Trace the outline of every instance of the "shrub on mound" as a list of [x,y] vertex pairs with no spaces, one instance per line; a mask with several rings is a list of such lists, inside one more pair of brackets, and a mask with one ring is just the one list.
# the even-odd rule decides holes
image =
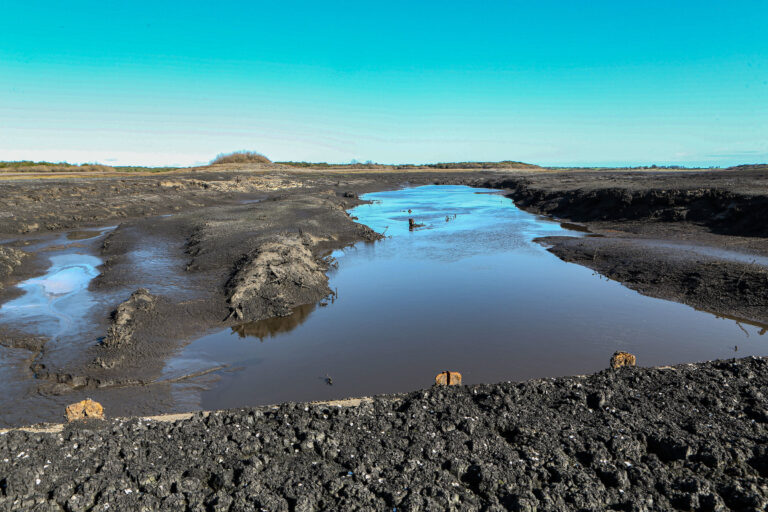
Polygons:
[[212,165],[219,164],[246,163],[262,163],[267,164],[272,162],[267,157],[260,153],[253,151],[240,151],[227,154],[219,154],[211,163]]

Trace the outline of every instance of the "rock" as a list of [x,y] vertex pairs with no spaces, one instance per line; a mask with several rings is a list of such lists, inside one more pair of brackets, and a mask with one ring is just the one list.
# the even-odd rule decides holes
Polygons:
[[84,400],[70,405],[66,407],[66,417],[69,422],[88,419],[104,419],[104,411],[102,405],[97,402],[90,399],[86,399]]
[[442,386],[446,386],[461,385],[462,381],[462,377],[461,373],[452,371],[445,371],[438,374],[435,378],[435,385]]
[[599,391],[595,391],[587,395],[587,404],[589,408],[594,409],[599,409],[606,405],[606,397],[605,393]]
[[620,351],[616,351],[612,356],[610,362],[610,367],[615,369],[624,366],[636,366],[636,357],[629,353]]
[[[423,227],[425,225],[422,223],[418,223],[412,218],[408,218],[409,224],[409,230],[413,230],[417,228]],[[409,212],[410,214],[410,209]]]

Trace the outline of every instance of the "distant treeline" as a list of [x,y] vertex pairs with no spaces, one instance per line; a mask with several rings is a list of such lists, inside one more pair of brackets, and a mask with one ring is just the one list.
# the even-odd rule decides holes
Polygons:
[[358,168],[381,169],[418,169],[422,168],[443,169],[487,169],[510,168],[523,168],[540,169],[541,167],[537,165],[513,161],[489,162],[451,162],[427,164],[381,164],[370,161],[360,162],[354,161],[346,163],[308,162],[282,161],[274,163],[303,168]]
[[132,166],[111,166],[93,163],[87,164],[72,164],[64,162],[57,163],[42,161],[25,161],[10,161],[0,162],[0,171],[13,172],[28,172],[33,173],[38,172],[164,172],[178,169],[178,167],[154,167]]

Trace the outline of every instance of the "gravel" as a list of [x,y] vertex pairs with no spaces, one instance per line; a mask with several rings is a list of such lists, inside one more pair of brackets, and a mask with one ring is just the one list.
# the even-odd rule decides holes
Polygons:
[[584,376],[487,385],[432,388],[404,395],[375,397],[352,407],[326,404],[295,404],[214,412],[174,423],[137,419],[72,424],[55,433],[12,431],[0,436],[0,510],[321,510],[629,510],[763,510],[768,504],[768,400],[763,392],[768,382],[768,358],[749,358],[658,368],[622,368]]

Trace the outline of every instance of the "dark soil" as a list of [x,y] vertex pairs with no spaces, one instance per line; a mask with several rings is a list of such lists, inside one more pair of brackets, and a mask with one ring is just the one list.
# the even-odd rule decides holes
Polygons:
[[72,424],[59,433],[13,431],[0,436],[0,508],[4,510],[410,510],[578,510],[582,511],[723,510],[762,511],[768,504],[768,399],[763,392],[768,384],[768,361],[763,357],[677,366],[668,369],[622,368],[589,376],[463,387],[435,388],[399,396],[381,396],[352,408],[322,404],[296,404],[218,412],[172,423],[136,419]]

